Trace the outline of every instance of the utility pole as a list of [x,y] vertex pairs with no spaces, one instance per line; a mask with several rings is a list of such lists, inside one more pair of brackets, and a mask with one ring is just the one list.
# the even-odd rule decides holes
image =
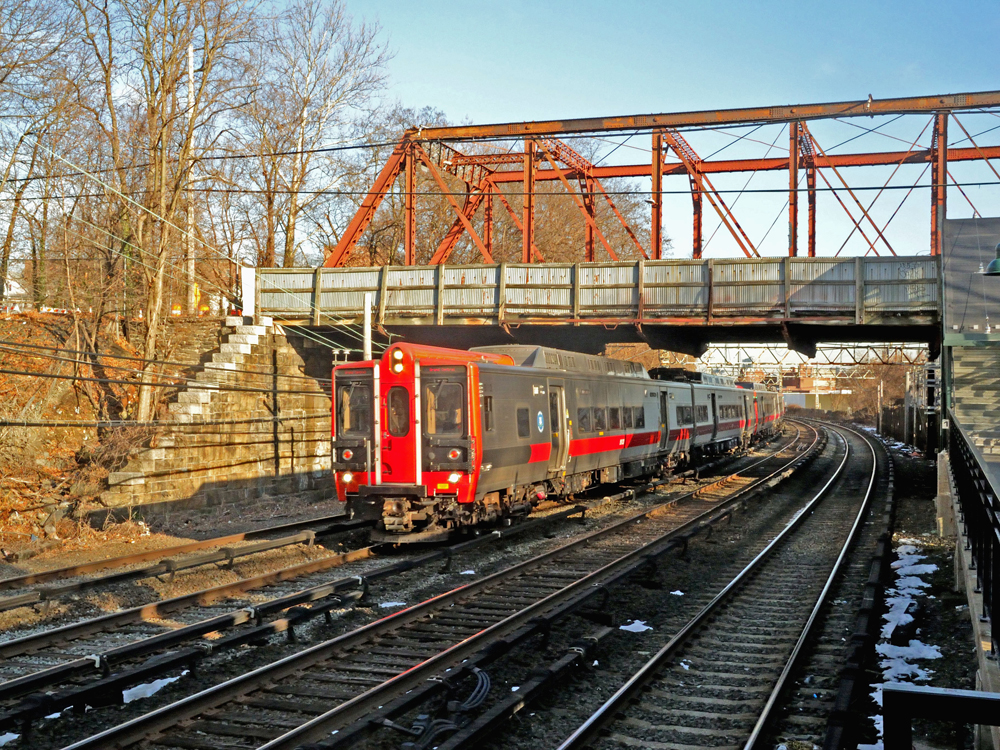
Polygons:
[[[195,261],[193,235],[194,228],[193,213],[193,194],[190,188],[193,166],[193,154],[189,153],[189,165],[187,181],[189,188],[187,192],[186,231],[186,274],[187,296],[187,315],[197,315],[197,306],[195,276]],[[188,44],[188,99],[187,97],[190,142],[193,147],[194,93],[194,51],[193,44]]]

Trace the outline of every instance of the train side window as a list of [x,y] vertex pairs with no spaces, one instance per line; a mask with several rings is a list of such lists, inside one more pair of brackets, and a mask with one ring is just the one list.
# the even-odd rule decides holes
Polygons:
[[644,408],[640,406],[636,407],[633,407],[633,414],[634,424],[635,428],[645,428],[645,423]]
[[493,407],[493,396],[484,396],[483,402],[484,404],[484,416],[485,430],[490,431],[494,431],[495,427],[495,423]]
[[608,413],[609,419],[609,429],[613,430],[617,430],[621,429],[620,409],[617,407],[609,407]]
[[531,419],[528,415],[528,409],[517,409],[517,437],[528,437],[531,433]]
[[530,436],[530,427],[529,410],[526,408],[518,408],[516,412],[517,431],[518,437],[525,438]]
[[679,425],[689,425],[693,423],[692,416],[692,410],[690,406],[677,406],[677,421]]
[[582,407],[577,409],[577,426],[580,432],[592,432],[591,415],[591,411],[590,407]]
[[389,434],[395,437],[402,437],[408,434],[410,426],[409,394],[406,389],[400,386],[391,387],[387,395],[388,429]]
[[623,407],[621,410],[623,428],[627,430],[632,429],[633,425],[633,415],[631,407]]
[[607,417],[605,407],[593,407],[593,419],[595,431],[602,432],[607,429]]
[[707,405],[697,405],[697,422],[706,422],[709,420],[708,407]]

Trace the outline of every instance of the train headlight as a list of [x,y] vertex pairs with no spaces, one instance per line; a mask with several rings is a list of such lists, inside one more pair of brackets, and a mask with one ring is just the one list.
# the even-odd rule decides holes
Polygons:
[[348,484],[352,482],[354,478],[353,474],[350,472],[345,472],[341,478],[344,483]]
[[392,371],[398,374],[403,372],[404,366],[402,362],[396,362],[392,367]]
[[393,350],[392,357],[393,359],[398,361],[403,359],[403,352],[399,349]]
[[461,456],[461,451],[456,448],[452,448],[447,454],[448,460],[458,460]]
[[348,448],[342,451],[342,456],[343,460],[348,461],[352,459],[354,455],[352,450]]
[[449,475],[448,479],[449,483],[453,484],[458,482],[461,478],[461,474],[457,472],[454,472]]

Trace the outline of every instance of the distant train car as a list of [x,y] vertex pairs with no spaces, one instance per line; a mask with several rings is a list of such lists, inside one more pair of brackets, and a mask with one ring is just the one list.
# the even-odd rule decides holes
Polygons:
[[464,527],[527,513],[543,499],[567,499],[591,486],[674,470],[700,455],[713,455],[735,450],[779,429],[781,398],[761,387],[711,375],[655,370],[652,376],[635,363],[535,346],[486,347],[465,351],[406,344],[391,345],[379,360],[345,364],[334,367],[333,466],[337,494],[353,517],[377,520],[376,535],[401,542],[432,540]]

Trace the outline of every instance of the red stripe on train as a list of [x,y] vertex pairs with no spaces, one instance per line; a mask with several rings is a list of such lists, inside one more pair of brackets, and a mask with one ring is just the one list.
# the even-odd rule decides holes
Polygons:
[[569,456],[573,457],[611,451],[620,450],[630,447],[659,443],[660,431],[655,432],[639,433],[628,435],[611,435],[577,439],[570,442],[569,451]]
[[531,452],[529,459],[529,463],[548,461],[551,454],[551,443],[545,442],[546,443],[533,444],[530,446]]

